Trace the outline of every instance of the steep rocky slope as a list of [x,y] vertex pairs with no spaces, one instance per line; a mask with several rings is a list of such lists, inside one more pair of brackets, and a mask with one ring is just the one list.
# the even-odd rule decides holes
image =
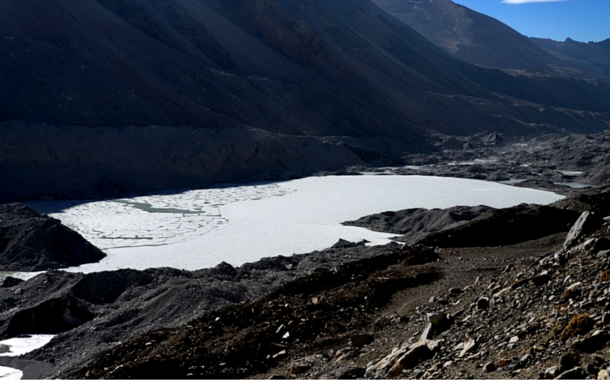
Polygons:
[[542,39],[534,38],[533,41],[538,45],[559,59],[584,72],[593,74],[599,77],[610,79],[610,39],[596,43],[592,42],[584,43],[568,39],[564,41],[556,41],[548,39]]
[[428,0],[420,1],[396,0],[373,0],[383,9],[417,31],[452,55],[469,63],[482,66],[521,71],[553,73],[565,77],[598,78],[610,81],[610,52],[605,41],[598,43],[581,43],[569,39],[563,42],[527,37],[495,19],[470,9],[451,0]]
[[553,66],[562,65],[561,61],[529,39],[500,21],[458,4],[451,0],[427,0],[414,2],[406,0],[374,0],[380,7],[456,57],[473,64],[484,66],[511,69],[541,70],[550,71]]
[[92,245],[77,233],[62,225],[61,222],[45,215],[41,215],[32,209],[22,204],[0,204],[0,271],[39,271],[53,269],[64,268],[98,261],[105,257],[104,253]]
[[[118,192],[201,186],[215,182],[297,176],[352,164],[377,164],[384,160],[395,160],[404,152],[432,150],[428,140],[430,130],[451,134],[470,134],[490,129],[514,136],[561,130],[592,132],[609,127],[603,115],[610,110],[610,84],[549,76],[510,75],[469,65],[451,56],[368,0],[345,0],[326,2],[307,0],[235,0],[223,2],[212,0],[84,0],[31,0],[0,3],[0,86],[0,178],[3,183],[0,199],[16,199],[20,197],[106,195]],[[28,182],[27,171],[38,180]]]

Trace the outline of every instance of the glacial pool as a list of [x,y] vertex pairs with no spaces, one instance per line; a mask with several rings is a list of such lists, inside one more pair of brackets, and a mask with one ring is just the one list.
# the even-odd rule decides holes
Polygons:
[[85,202],[47,201],[28,202],[31,206],[58,219],[107,253],[107,257],[100,262],[68,269],[75,272],[94,272],[124,268],[143,269],[155,267],[170,267],[192,270],[215,266],[223,261],[238,265],[265,257],[309,252],[329,247],[341,239],[352,241],[368,240],[373,244],[385,244],[395,235],[373,232],[362,228],[343,226],[339,223],[375,213],[419,207],[430,208],[443,208],[461,205],[487,205],[501,209],[523,203],[550,204],[564,197],[550,192],[514,187],[492,182],[441,177],[384,175],[380,176],[343,176],[311,177],[292,181],[221,187],[170,194],[150,195],[133,198]]

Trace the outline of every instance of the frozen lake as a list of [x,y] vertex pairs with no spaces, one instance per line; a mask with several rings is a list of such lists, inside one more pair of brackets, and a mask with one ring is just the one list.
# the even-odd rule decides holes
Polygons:
[[360,228],[343,226],[339,223],[379,212],[417,207],[444,208],[459,205],[486,205],[499,208],[525,203],[548,204],[563,198],[553,193],[513,187],[491,182],[422,176],[347,176],[313,177],[291,181],[189,191],[183,193],[91,202],[29,202],[39,211],[48,213],[80,233],[91,242],[109,254],[102,262],[69,269],[73,271],[92,272],[125,268],[142,269],[165,266],[192,270],[214,266],[224,261],[234,265],[255,261],[263,257],[304,253],[329,247],[341,238],[350,241],[368,240],[375,244],[387,243],[392,235],[374,232]]

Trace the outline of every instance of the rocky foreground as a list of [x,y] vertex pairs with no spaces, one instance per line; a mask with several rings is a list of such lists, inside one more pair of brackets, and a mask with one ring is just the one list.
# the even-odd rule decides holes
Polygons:
[[[610,313],[610,285],[606,287],[610,238],[610,189],[602,185],[595,189],[575,191],[566,199],[549,206],[523,205],[501,210],[480,206],[436,210],[412,209],[367,216],[345,224],[396,234],[398,243],[377,247],[341,241],[327,250],[303,255],[270,258],[236,268],[224,263],[215,268],[192,272],[166,268],[141,271],[125,270],[84,275],[51,271],[25,282],[8,277],[0,285],[0,339],[31,333],[59,334],[48,345],[21,358],[0,363],[25,370],[29,377],[122,378],[248,378],[280,377],[307,378],[381,378],[392,377],[431,378],[556,377],[567,371],[566,377],[596,377],[610,361]],[[484,143],[494,137],[488,135],[469,138],[478,146],[442,152],[443,161],[417,169],[403,168],[398,172],[418,170],[420,174],[475,175],[486,179],[531,178],[523,184],[530,187],[562,181],[582,181],[600,185],[607,160],[603,154],[584,160],[588,148],[605,149],[605,135],[569,137],[574,149],[558,158],[559,165],[544,165],[553,153],[546,151],[564,138],[553,136],[542,151],[527,145],[489,149]],[[82,238],[53,220],[20,205],[5,205],[2,219],[5,259],[23,263],[34,252],[50,252],[41,242],[77,241]],[[59,268],[72,263],[35,267],[37,262],[27,268]],[[46,254],[33,256],[49,265]],[[498,158],[475,161],[494,153]],[[74,252],[88,252],[85,244]],[[460,165],[447,161],[453,156]]]
[[[73,334],[84,340],[105,325],[95,325],[97,317],[81,325],[78,335],[68,330],[42,349],[27,356],[40,361],[56,360],[55,376],[82,378],[223,378],[230,377],[357,378],[457,378],[556,378],[604,377],[610,361],[610,314],[605,314],[610,307],[610,223],[603,218],[610,215],[610,193],[605,188],[574,196],[548,207],[521,206],[506,210],[489,210],[469,222],[426,235],[413,244],[402,247],[394,244],[362,258],[371,248],[344,243],[328,251],[338,255],[325,266],[312,265],[308,270],[298,270],[299,259],[284,258],[280,272],[295,272],[256,294],[224,302],[233,304],[212,310],[172,328],[152,329],[122,343],[113,342],[104,354],[78,350],[70,353],[61,343],[74,340]],[[132,322],[148,318],[146,309],[135,309],[132,314],[124,313],[125,331]],[[113,303],[134,299],[150,299],[156,285],[150,288],[151,295],[125,291]],[[222,277],[237,279],[248,269],[225,267]],[[492,229],[500,239],[474,239],[476,230],[482,238]],[[535,226],[545,227],[533,235],[522,232]],[[318,252],[305,257],[315,262],[325,253]],[[343,261],[336,259],[350,251],[353,258]],[[199,281],[211,277],[212,273],[200,274]],[[166,307],[172,304],[172,296],[165,298]],[[193,289],[193,294],[201,295],[201,289]]]

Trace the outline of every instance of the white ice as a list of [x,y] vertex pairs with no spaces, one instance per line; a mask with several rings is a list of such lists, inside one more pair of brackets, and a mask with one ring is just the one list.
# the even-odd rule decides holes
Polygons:
[[23,374],[22,371],[13,368],[0,366],[0,379],[5,380],[18,380],[22,379]]
[[189,191],[180,194],[148,196],[129,199],[83,203],[33,202],[33,206],[44,212],[62,206],[63,211],[52,215],[79,232],[90,241],[107,252],[108,256],[100,262],[69,269],[78,272],[93,272],[123,268],[142,269],[165,266],[192,270],[214,266],[224,261],[234,265],[255,261],[263,257],[304,253],[329,247],[340,238],[351,241],[367,240],[385,244],[392,235],[373,232],[362,228],[342,226],[342,222],[385,211],[418,207],[443,208],[459,205],[486,205],[499,208],[525,203],[548,204],[563,198],[553,193],[507,186],[492,182],[423,176],[387,176],[347,176],[313,177],[285,182]]
[[[32,335],[28,337],[13,338],[2,341],[0,341],[0,346],[5,346],[9,348],[9,352],[1,353],[0,356],[19,356],[40,348],[49,343],[55,335]],[[19,380],[23,377],[23,372],[13,368],[0,366],[0,380]]]
[[13,338],[2,341],[0,341],[0,346],[4,345],[8,347],[10,351],[5,353],[1,353],[0,356],[18,356],[23,355],[29,352],[33,351],[42,347],[48,343],[53,339],[54,335],[32,335],[28,337]]

